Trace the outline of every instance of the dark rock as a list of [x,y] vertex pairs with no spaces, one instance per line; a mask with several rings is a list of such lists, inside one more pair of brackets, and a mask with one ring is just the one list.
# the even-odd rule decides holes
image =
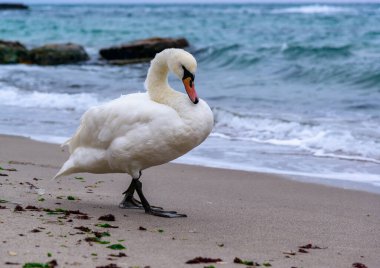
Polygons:
[[37,207],[29,205],[25,207],[25,209],[35,211],[41,211],[41,209]]
[[91,229],[87,227],[83,226],[78,226],[80,227],[74,227],[74,229],[76,229],[80,230],[84,232],[91,232]]
[[215,263],[222,262],[222,259],[218,258],[214,259],[216,258],[207,258],[201,257],[197,257],[193,259],[186,262],[186,264],[193,264],[210,263]]
[[18,42],[16,42],[6,41],[0,40],[0,64],[24,63],[28,61],[28,52],[25,46]]
[[120,253],[116,255],[117,254],[109,254],[109,256],[114,257],[119,257],[117,258],[126,257],[128,256],[124,253],[122,252],[118,252]]
[[107,60],[114,64],[127,64],[139,62],[147,61],[153,58],[158,53],[162,51],[167,48],[183,48],[189,45],[188,41],[184,38],[175,39],[169,38],[163,38],[155,37],[153,38],[139,40],[129,43],[118,46],[107,48],[101,49],[99,53],[100,53],[101,57]]
[[56,65],[74,63],[85,61],[89,59],[88,55],[82,46],[76,44],[70,43],[65,44],[48,44],[41,47],[35,48],[30,51],[30,56],[31,62],[36,64],[43,65]]
[[105,215],[98,218],[98,220],[105,221],[115,221],[115,216],[111,214],[107,214],[109,215]]
[[118,264],[114,264],[112,263],[107,265],[101,266],[96,266],[96,268],[122,268],[116,265]]
[[361,263],[354,263],[353,262],[352,267],[357,268],[367,268],[367,266]]
[[25,210],[22,206],[18,205],[16,205],[15,209],[14,207],[14,212],[18,212],[25,211]]
[[29,7],[23,4],[17,3],[0,3],[0,10],[25,10],[29,9]]
[[91,218],[87,215],[79,215],[74,218],[82,220],[87,220]]
[[56,260],[54,259],[50,261],[51,262],[46,263],[45,267],[52,268],[56,268],[54,267],[58,266],[58,264]]

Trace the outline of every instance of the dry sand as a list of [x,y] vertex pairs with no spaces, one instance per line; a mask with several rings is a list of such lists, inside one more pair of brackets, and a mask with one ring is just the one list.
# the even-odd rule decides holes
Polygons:
[[[56,145],[32,141],[26,138],[0,136],[0,167],[13,168],[18,171],[1,170],[0,173],[9,175],[0,177],[0,198],[11,202],[0,204],[6,208],[0,210],[0,267],[20,267],[27,262],[45,262],[56,259],[60,267],[95,267],[113,263],[121,267],[204,267],[211,264],[185,264],[185,262],[198,256],[223,259],[223,263],[212,264],[217,267],[247,267],[233,262],[235,256],[262,264],[268,262],[274,267],[349,267],[358,262],[374,268],[380,267],[380,195],[292,181],[273,175],[173,164],[169,164],[147,170],[143,174],[142,181],[146,196],[152,204],[187,214],[188,218],[169,219],[150,216],[136,210],[124,210],[117,207],[131,178],[124,174],[97,175],[93,174],[77,174],[84,180],[76,179],[72,176],[54,181],[49,181],[69,155]],[[89,243],[84,239],[93,235],[73,228],[84,225],[94,231],[107,231],[112,235],[101,239],[124,245],[126,250],[110,250],[107,244]],[[77,215],[50,215],[43,211],[30,211],[14,212],[15,203],[19,203],[24,209],[28,204],[40,208],[78,210],[89,215],[90,219],[76,219]],[[109,223],[120,228],[102,228],[96,226],[99,216],[113,214],[117,220]],[[41,197],[29,189],[28,182],[45,189],[44,201],[37,201]],[[309,243],[326,249],[307,249],[307,253],[298,253],[298,247]],[[123,251],[128,257],[109,257]],[[78,200],[68,200],[66,196],[74,196]],[[5,262],[18,263],[20,265],[10,265]],[[35,228],[42,232],[30,232]],[[141,225],[146,231],[138,230]],[[296,252],[287,256],[286,252]]]

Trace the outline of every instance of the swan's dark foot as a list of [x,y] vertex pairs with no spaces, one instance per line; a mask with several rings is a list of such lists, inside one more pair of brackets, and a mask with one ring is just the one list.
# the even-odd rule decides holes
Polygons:
[[143,209],[143,207],[140,202],[133,197],[125,196],[125,197],[121,203],[119,205],[120,208],[127,209]]
[[[141,182],[137,179],[132,179],[131,183],[127,190],[123,193],[125,195],[123,200],[122,201],[119,205],[120,208],[127,209],[144,209],[147,213],[152,215],[171,218],[178,217],[186,217],[186,215],[182,214],[177,214],[176,211],[164,211],[162,207],[154,206],[150,206],[148,202],[146,200],[142,192],[142,186]],[[138,193],[140,197],[141,200],[145,200],[146,204],[145,207],[143,203],[133,197],[135,190],[136,192],[138,187],[139,188]],[[143,196],[143,199],[141,199],[141,196]],[[141,172],[140,175],[141,177]]]
[[[144,208],[139,200],[135,199],[132,195],[132,197],[128,196],[125,196],[123,200],[119,205],[119,208],[128,209],[144,209]],[[151,206],[152,209],[157,210],[163,210],[163,208],[161,207],[155,206]]]
[[180,214],[174,211],[170,211],[158,210],[150,209],[149,211],[145,210],[145,213],[156,216],[160,217],[171,218],[187,217],[187,215],[185,214]]
[[[126,196],[123,201],[122,204],[126,203],[128,206],[131,202],[133,206],[140,205],[139,209],[144,208],[145,212],[146,213],[155,216],[169,218],[173,218],[188,217],[184,214],[180,214],[175,211],[166,211],[164,210],[160,207],[151,206],[146,199],[142,191],[142,185],[141,181],[138,180],[140,179],[132,179],[131,185],[129,187],[125,194],[126,194]],[[141,202],[137,201],[137,200],[133,198],[133,192],[132,194],[132,198],[131,196],[127,197],[127,194],[131,193],[130,189],[136,190],[137,193],[140,198]]]

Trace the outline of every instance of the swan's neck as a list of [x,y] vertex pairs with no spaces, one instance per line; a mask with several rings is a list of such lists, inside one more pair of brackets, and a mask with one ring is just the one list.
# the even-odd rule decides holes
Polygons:
[[151,61],[151,65],[148,71],[147,77],[145,82],[145,86],[151,99],[154,101],[161,103],[166,103],[169,96],[170,96],[175,92],[168,83],[168,74],[169,70],[167,62],[168,57],[167,53],[160,53]]

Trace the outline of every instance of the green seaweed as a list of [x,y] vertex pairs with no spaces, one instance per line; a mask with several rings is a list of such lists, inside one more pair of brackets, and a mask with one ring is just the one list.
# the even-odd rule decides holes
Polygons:
[[61,208],[57,208],[53,210],[49,209],[44,209],[43,211],[47,212],[48,215],[59,215],[64,214],[68,211],[66,210]]
[[100,224],[95,224],[95,226],[105,228],[118,228],[118,226],[114,226],[107,223],[98,223]]
[[85,241],[90,242],[92,242],[102,244],[110,244],[110,242],[108,241],[101,240],[100,238],[96,237],[89,237],[85,238]]
[[234,263],[247,265],[248,266],[252,266],[257,264],[252,261],[244,260],[243,260],[237,257],[235,257],[234,262]]
[[23,268],[49,268],[50,266],[48,264],[40,263],[25,263],[23,266]]
[[110,241],[98,240],[100,241],[95,242],[97,243],[102,244],[110,244]]
[[109,232],[102,232],[101,235],[101,237],[110,237],[111,236]]
[[113,244],[109,246],[106,247],[114,250],[122,250],[127,248],[120,244]]

